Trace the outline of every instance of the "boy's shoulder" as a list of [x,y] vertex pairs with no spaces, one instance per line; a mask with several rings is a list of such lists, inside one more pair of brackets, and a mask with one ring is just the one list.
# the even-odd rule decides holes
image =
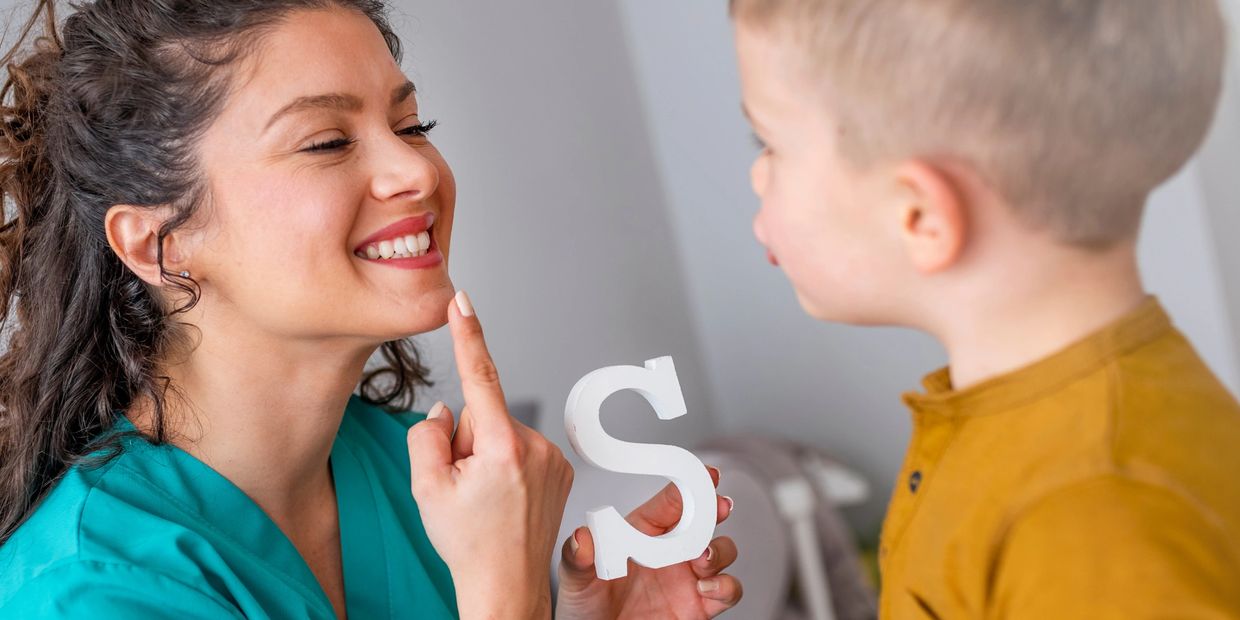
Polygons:
[[1205,494],[1226,496],[1240,520],[1240,486],[1235,483],[1234,476],[1240,467],[1240,403],[1210,369],[1181,332],[1171,328],[1163,336],[1119,358],[1107,369],[1108,409],[1107,413],[1108,451],[1111,464],[1116,470],[1133,475],[1166,476],[1165,483],[1199,491]]
[[1046,447],[1040,467],[1042,484],[1031,484],[1022,504],[1034,504],[1044,497],[1069,495],[1102,484],[1124,495],[1144,491],[1178,497],[1198,509],[1229,516],[1236,535],[1240,537],[1240,484],[1235,484],[1234,475],[1240,468],[1240,403],[1201,358],[1183,334],[1168,323],[1156,336],[1110,357],[1092,371],[1052,394],[1045,403],[1031,407],[1036,414],[1027,417],[1021,431],[1045,437],[1059,445]]
[[1056,404],[1059,410],[1050,419],[1084,418],[1081,435],[1058,438],[1067,449],[1042,463],[1043,485],[1030,485],[1029,492],[1011,506],[1008,551],[1040,554],[1056,549],[1063,561],[1086,565],[1104,548],[1113,561],[1154,562],[1168,570],[1188,569],[1175,556],[1201,570],[1240,571],[1240,485],[1234,480],[1240,465],[1240,402],[1219,380],[1180,331],[1169,325],[1160,335],[1107,361],[1082,383],[1083,390],[1066,389]]
[[1100,370],[1099,397],[1077,413],[1099,417],[1099,433],[1078,444],[1077,462],[1051,463],[1047,467],[1062,476],[1012,508],[1003,538],[1001,569],[993,576],[1000,615],[1016,611],[1034,618],[1089,601],[1097,613],[1124,611],[1141,617],[1240,613],[1240,592],[1233,587],[1240,576],[1240,485],[1234,480],[1240,465],[1240,405],[1178,330],[1170,329],[1162,336],[1115,359]]
[[1050,392],[1046,398],[997,417],[992,424],[1007,425],[1012,448],[998,456],[1012,463],[990,488],[1002,496],[991,528],[978,528],[988,536],[984,555],[993,569],[986,578],[994,585],[989,595],[999,616],[1054,617],[1056,609],[1080,608],[1084,601],[1094,601],[1098,612],[1121,609],[1135,613],[1173,613],[1176,605],[1190,601],[1204,610],[1240,612],[1240,595],[1224,586],[1240,578],[1240,485],[1234,481],[1240,462],[1240,404],[1203,361],[1184,336],[1168,323],[1156,336],[1108,356],[1086,373]]

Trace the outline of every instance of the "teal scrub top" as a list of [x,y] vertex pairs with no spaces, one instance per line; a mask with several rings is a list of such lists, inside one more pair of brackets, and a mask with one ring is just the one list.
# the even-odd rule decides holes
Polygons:
[[[230,618],[335,618],[334,610],[310,569],[292,543],[254,501],[222,475],[183,450],[170,445],[156,446],[139,437],[126,437],[121,455],[99,467],[73,466],[29,518],[0,549],[0,618],[175,618],[179,620]],[[458,618],[451,574],[429,542],[411,494],[406,432],[423,414],[391,414],[351,397],[331,450],[330,465],[336,488],[347,613],[351,619],[414,618],[427,619]],[[134,425],[121,415],[114,430],[131,431]]]

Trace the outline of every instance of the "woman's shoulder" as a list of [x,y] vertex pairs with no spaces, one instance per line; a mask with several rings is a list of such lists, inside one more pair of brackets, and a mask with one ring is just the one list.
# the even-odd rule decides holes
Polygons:
[[[106,462],[76,465],[67,470],[26,521],[0,547],[0,617],[76,617],[77,612],[94,616],[165,617],[171,609],[181,617],[180,605],[194,603],[203,610],[185,617],[195,618],[215,606],[212,617],[225,617],[215,597],[185,584],[169,572],[160,571],[158,567],[142,566],[126,549],[141,545],[142,533],[157,530],[161,519],[133,499],[148,482],[128,463],[134,456],[124,449]],[[159,593],[160,605],[143,612],[152,593]]]
[[214,618],[240,618],[235,609],[217,596],[167,574],[134,564],[76,557],[62,559],[33,574],[15,580],[8,575],[4,577],[5,585],[0,591],[0,618],[74,618],[89,617],[143,619],[176,617],[180,620],[192,620]]
[[[15,531],[0,549],[0,602],[15,581],[36,576],[46,568],[79,557],[82,552],[82,527],[95,490],[103,486],[112,470],[125,455],[121,454],[96,467],[76,465],[68,469],[57,481],[31,514]],[[99,493],[107,494],[106,488]]]

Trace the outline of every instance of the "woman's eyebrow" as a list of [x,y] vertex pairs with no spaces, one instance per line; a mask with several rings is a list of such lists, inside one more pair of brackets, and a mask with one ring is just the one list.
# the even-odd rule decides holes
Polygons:
[[283,117],[303,110],[318,108],[335,109],[349,111],[357,111],[363,108],[363,103],[361,99],[353,95],[341,93],[324,94],[299,97],[283,107],[270,118],[264,128],[265,133],[276,121]]
[[[307,109],[321,108],[334,109],[346,111],[358,111],[363,108],[363,100],[355,95],[344,93],[328,93],[298,97],[284,106],[270,117],[264,128],[264,132],[270,128],[275,122],[284,116]],[[392,91],[390,105],[395,106],[403,102],[412,94],[416,92],[416,88],[412,81],[407,80]]]
[[416,88],[413,82],[407,80],[406,82],[394,89],[392,94],[391,105],[395,106],[401,103],[412,94],[416,92]]

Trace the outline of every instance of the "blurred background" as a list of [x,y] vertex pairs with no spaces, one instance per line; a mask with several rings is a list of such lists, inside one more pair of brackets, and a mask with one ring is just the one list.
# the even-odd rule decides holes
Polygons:
[[[724,491],[737,497],[736,516],[722,531],[737,538],[742,555],[734,570],[746,582],[746,599],[731,618],[816,617],[814,595],[796,586],[796,575],[855,561],[877,538],[886,501],[909,437],[911,421],[898,396],[946,361],[943,351],[931,339],[911,331],[824,325],[805,317],[780,271],[769,266],[749,227],[758,203],[749,189],[748,168],[757,151],[742,115],[726,1],[391,0],[394,24],[406,44],[405,69],[418,85],[423,119],[440,120],[433,139],[454,168],[460,186],[451,270],[456,285],[471,292],[514,411],[563,447],[578,469],[577,482],[565,516],[564,535],[584,522],[584,510],[609,503],[625,511],[667,482],[596,471],[572,456],[563,428],[563,403],[577,380],[595,368],[674,356],[690,414],[661,423],[641,398],[628,392],[609,399],[603,418],[610,433],[626,440],[680,444],[723,466]],[[1140,254],[1147,283],[1225,384],[1240,389],[1240,245],[1232,239],[1240,227],[1240,173],[1240,65],[1232,63],[1216,126],[1203,152],[1151,198]],[[448,337],[442,330],[419,339],[437,384],[419,398],[423,411],[440,398],[459,411],[462,404]],[[778,484],[782,463],[814,487],[808,509],[803,486]],[[867,617],[864,605],[842,609],[844,582],[834,597],[839,617]],[[809,544],[824,551],[817,570],[795,549]],[[794,526],[797,519],[814,518],[811,538]],[[6,16],[29,1],[0,0]],[[1240,0],[1224,0],[1233,16],[1240,15]]]
[[[749,228],[757,203],[748,186],[748,166],[757,152],[739,108],[739,91],[726,2],[528,0],[521,2],[394,0],[396,24],[408,47],[405,68],[417,83],[424,117],[441,121],[433,138],[454,168],[460,187],[452,269],[455,283],[474,298],[510,400],[538,413],[538,428],[569,451],[561,420],[565,398],[579,377],[600,366],[637,363],[661,355],[674,355],[690,414],[674,422],[659,422],[637,395],[621,394],[608,401],[603,422],[614,436],[699,447],[740,432],[796,440],[861,476],[869,492],[852,496],[842,513],[861,546],[876,539],[886,501],[909,437],[911,421],[898,396],[946,361],[943,351],[927,337],[909,331],[820,324],[804,316],[782,274],[768,265]],[[1235,392],[1240,380],[1240,247],[1233,239],[1240,222],[1234,196],[1240,196],[1240,70],[1233,61],[1215,130],[1202,154],[1153,196],[1143,232],[1141,259],[1147,283],[1224,382]],[[583,521],[591,502],[625,504],[621,486],[658,488],[664,480],[624,481],[575,461],[579,478],[566,517],[566,532]],[[424,408],[439,398],[460,407],[448,339],[442,331],[422,339],[439,384],[420,403]],[[744,556],[755,551],[742,540],[737,572],[754,572]],[[737,516],[753,509],[738,500]],[[1226,0],[1234,16],[1240,0]]]

